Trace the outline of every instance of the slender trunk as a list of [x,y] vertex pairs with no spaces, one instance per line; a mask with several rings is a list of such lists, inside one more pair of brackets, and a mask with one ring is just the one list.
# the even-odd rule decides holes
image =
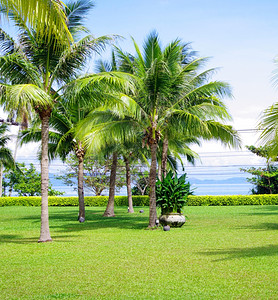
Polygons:
[[2,189],[3,175],[3,165],[1,162],[0,167],[0,197],[2,197]]
[[78,221],[81,222],[81,223],[85,221],[85,212],[84,193],[84,160],[85,152],[83,147],[82,146],[80,141],[78,147],[76,150],[76,155],[78,159],[78,192],[79,208]]
[[126,183],[127,187],[128,203],[128,212],[130,213],[134,213],[133,202],[132,197],[131,180],[131,175],[129,161],[127,157],[124,157],[125,164],[126,168]]
[[162,168],[160,164],[158,164],[158,178],[161,182],[162,178]]
[[38,242],[43,242],[52,241],[50,234],[49,226],[48,205],[48,194],[49,178],[48,169],[49,165],[48,158],[48,149],[49,127],[49,119],[51,112],[50,108],[40,112],[40,118],[42,123],[41,128],[41,141],[42,145],[41,156],[41,226],[40,237]]
[[115,216],[114,211],[114,200],[115,192],[116,178],[117,160],[117,154],[115,151],[113,154],[110,178],[109,197],[106,209],[103,215],[103,216],[108,217],[113,217]]
[[13,186],[14,185],[10,185],[9,192],[9,197],[11,197],[12,196]]
[[155,191],[156,183],[156,174],[157,156],[156,158],[157,152],[157,143],[153,143],[150,145],[151,151],[151,163],[149,179],[150,192],[149,195],[150,200],[149,209],[149,226],[147,226],[151,228],[156,226],[155,222],[157,218],[156,207],[156,195]]
[[165,178],[167,173],[167,162],[168,146],[168,139],[165,135],[165,137],[163,141],[162,154],[161,169],[163,177]]

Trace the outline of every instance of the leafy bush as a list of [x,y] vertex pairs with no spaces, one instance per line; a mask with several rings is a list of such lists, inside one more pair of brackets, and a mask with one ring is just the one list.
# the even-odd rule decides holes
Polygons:
[[[197,196],[189,195],[187,201],[187,206],[225,206],[248,205],[278,205],[278,194],[267,194],[265,195],[242,195],[220,196]],[[0,206],[41,206],[41,197],[37,196],[32,197],[0,197]],[[64,197],[50,196],[49,199],[49,206],[78,206],[78,197]],[[108,196],[93,196],[91,197],[85,197],[85,206],[106,206],[108,200]],[[134,206],[149,206],[149,196],[133,196],[133,200]],[[128,206],[128,201],[127,196],[115,196],[115,205],[120,206]]]
[[156,193],[157,201],[156,199],[157,206],[161,208],[161,214],[165,214],[173,212],[181,213],[181,209],[186,205],[188,195],[193,194],[190,190],[190,183],[185,181],[186,179],[186,174],[184,174],[178,178],[176,173],[175,176],[172,171],[169,171],[165,178],[161,179],[163,181],[157,180],[156,185]]
[[263,195],[240,195],[218,196],[189,196],[187,205],[190,206],[226,206],[249,205],[278,205],[278,194],[267,194]]
[[[41,197],[32,197],[0,197],[0,206],[41,206]],[[63,197],[51,196],[48,198],[49,206],[78,206],[78,197]],[[85,206],[106,206],[108,200],[108,196],[89,196],[85,198]],[[149,196],[133,196],[133,206],[149,206]],[[128,206],[128,201],[127,196],[115,196],[115,206]]]

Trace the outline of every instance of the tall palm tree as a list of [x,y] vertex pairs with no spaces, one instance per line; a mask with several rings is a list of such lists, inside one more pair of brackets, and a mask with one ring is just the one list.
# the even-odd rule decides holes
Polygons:
[[[156,218],[156,199],[155,190],[157,167],[157,155],[159,140],[166,141],[171,130],[189,137],[200,137],[209,138],[213,136],[233,145],[239,144],[239,139],[235,131],[230,127],[219,122],[230,118],[224,104],[221,100],[222,97],[231,95],[229,84],[218,81],[207,81],[212,70],[198,73],[200,66],[206,59],[194,59],[187,61],[185,55],[188,51],[188,45],[182,44],[180,40],[175,40],[163,49],[160,44],[157,33],[153,32],[148,37],[143,47],[143,54],[134,40],[136,57],[117,49],[117,54],[125,71],[131,73],[137,80],[137,88],[132,96],[123,95],[117,105],[104,107],[101,110],[109,109],[111,116],[110,121],[107,113],[103,115],[103,120],[101,120],[99,113],[91,114],[83,124],[84,128],[89,128],[90,132],[86,135],[85,140],[88,145],[94,142],[94,147],[98,146],[96,141],[101,135],[104,140],[117,140],[127,141],[134,140],[139,128],[143,137],[143,144],[150,149],[151,161],[149,180],[150,192],[150,206],[149,227],[154,227]],[[115,121],[115,115],[120,119]]]
[[14,169],[15,167],[15,163],[11,150],[7,148],[7,144],[10,139],[10,138],[7,134],[8,129],[8,125],[4,123],[3,122],[0,126],[0,198],[2,195],[2,188],[3,172],[3,168]]
[[[74,79],[85,65],[88,58],[92,53],[101,51],[105,47],[106,43],[111,41],[111,37],[105,37],[95,38],[90,35],[84,37],[77,41],[73,41],[69,44],[67,39],[61,39],[55,36],[50,41],[40,37],[41,33],[28,26],[20,16],[10,13],[10,17],[13,18],[20,31],[19,39],[20,43],[12,48],[17,50],[0,57],[0,70],[2,75],[8,80],[10,84],[0,84],[1,100],[6,111],[13,112],[18,115],[27,114],[37,114],[41,121],[41,180],[42,194],[41,221],[41,232],[39,242],[51,241],[49,228],[48,211],[48,143],[49,121],[54,104],[60,101],[61,86]],[[84,28],[80,26],[82,23],[82,15],[91,8],[91,1],[82,0],[68,4],[66,14],[68,18],[68,30],[76,35],[78,33],[82,33]],[[79,10],[75,7],[79,5],[83,8]],[[45,37],[50,33],[44,31]],[[10,42],[15,45],[15,43],[12,39]],[[59,48],[55,47],[59,42]],[[60,86],[59,90],[54,89]],[[87,10],[84,8],[87,4]],[[99,79],[94,78],[96,82]]]
[[[83,102],[82,109],[79,101],[71,102],[73,101],[60,101],[54,108],[49,120],[50,127],[48,148],[49,158],[51,160],[58,157],[64,162],[70,153],[74,153],[78,160],[78,189],[79,209],[78,218],[79,222],[84,222],[85,220],[84,188],[84,159],[86,151],[81,141],[75,138],[75,128],[80,120],[81,120],[85,117],[89,110]],[[41,142],[41,129],[37,126],[39,125],[36,120],[29,129],[21,131],[19,139],[20,137],[21,144],[31,142]]]

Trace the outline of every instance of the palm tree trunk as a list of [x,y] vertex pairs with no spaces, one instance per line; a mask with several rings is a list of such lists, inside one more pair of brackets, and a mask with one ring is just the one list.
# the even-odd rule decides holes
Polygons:
[[0,167],[0,197],[2,197],[2,189],[3,175],[3,165],[1,162]]
[[124,157],[125,164],[126,168],[126,183],[127,187],[128,203],[128,212],[130,213],[134,213],[133,202],[132,197],[131,180],[131,175],[129,161],[127,157]]
[[168,139],[166,136],[163,141],[162,154],[161,167],[161,171],[164,178],[166,177],[167,171],[167,162],[168,146]]
[[78,190],[79,208],[78,221],[80,222],[84,222],[85,220],[85,212],[84,193],[84,159],[85,153],[84,149],[81,144],[81,142],[79,142],[78,148],[76,151],[76,155],[78,159]]
[[149,195],[150,200],[149,209],[149,226],[147,227],[152,228],[156,226],[155,222],[157,218],[156,207],[156,195],[155,191],[156,183],[156,174],[157,156],[156,158],[157,152],[157,143],[153,142],[150,146],[151,150],[151,163],[149,179],[150,192]]
[[50,234],[49,226],[48,203],[48,195],[49,177],[48,170],[49,166],[48,157],[48,149],[49,127],[49,120],[51,112],[50,108],[40,112],[40,118],[42,123],[41,132],[42,153],[41,156],[41,226],[40,237],[38,242],[45,242],[52,241]]
[[158,164],[158,179],[161,180],[162,180],[162,168],[160,164]]
[[106,209],[103,215],[105,217],[113,217],[115,216],[114,211],[114,200],[115,192],[116,178],[117,160],[117,152],[114,152],[113,155],[111,169],[110,178],[109,197]]

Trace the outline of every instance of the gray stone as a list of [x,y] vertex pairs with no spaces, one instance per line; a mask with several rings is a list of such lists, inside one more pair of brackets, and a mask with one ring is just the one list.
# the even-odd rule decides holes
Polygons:
[[171,226],[167,225],[163,227],[163,230],[166,231],[170,231],[170,227]]

